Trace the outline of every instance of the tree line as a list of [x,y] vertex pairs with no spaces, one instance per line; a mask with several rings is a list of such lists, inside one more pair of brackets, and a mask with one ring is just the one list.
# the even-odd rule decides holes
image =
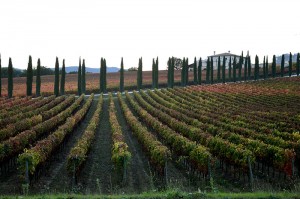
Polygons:
[[[183,58],[183,60],[173,57],[169,57],[167,64],[168,68],[167,81],[167,87],[172,88],[174,87],[174,70],[177,70],[181,65],[181,86],[187,86],[191,84],[197,85],[195,84],[201,85],[203,82],[207,84],[231,82],[252,80],[257,80],[261,78],[266,79],[270,77],[284,76],[286,72],[285,69],[285,54],[282,55],[281,59],[280,72],[277,68],[275,55],[273,56],[271,65],[269,64],[268,57],[264,56],[262,66],[260,67],[259,57],[256,54],[255,59],[254,70],[252,70],[251,57],[248,54],[245,58],[242,53],[237,61],[237,56],[229,57],[226,74],[226,57],[222,56],[222,62],[220,56],[214,61],[212,56],[207,59],[206,64],[206,68],[203,68],[202,63],[202,58],[200,57],[199,62],[195,56],[193,64],[189,64],[188,58]],[[41,62],[38,58],[36,69],[33,69],[31,56],[29,56],[28,66],[26,72],[26,92],[27,96],[33,96],[32,92],[33,76],[36,76],[36,91],[35,96],[41,96],[41,77],[45,71],[45,67],[41,66]],[[61,69],[60,71],[58,57],[56,57],[54,75],[55,75],[54,86],[54,94],[57,96],[65,94],[65,81],[66,77],[65,60],[63,60]],[[13,95],[13,79],[15,70],[13,68],[12,59],[9,58],[8,68],[2,68],[0,54],[0,77],[7,76],[8,86],[8,96],[10,99]],[[79,95],[86,93],[86,77],[85,58],[81,62],[81,57],[79,58],[78,75],[78,87],[77,91]],[[101,94],[107,92],[107,81],[106,76],[107,72],[106,59],[101,57],[100,64],[100,82],[99,89]],[[153,57],[152,66],[152,88],[155,89],[159,87],[159,75],[158,56],[155,60]],[[300,55],[298,52],[295,66],[293,66],[292,55],[290,52],[287,75],[292,76],[293,68],[295,68],[296,75],[299,76],[300,70]],[[143,89],[143,65],[142,58],[139,58],[137,71],[137,90]],[[123,58],[121,58],[120,79],[119,91],[124,92],[124,65]],[[189,81],[189,73],[190,69],[193,69],[193,80]],[[205,80],[202,79],[202,74],[204,71],[206,76]],[[0,96],[2,95],[1,91],[2,85],[0,80]],[[215,61],[217,65],[213,65]],[[216,80],[215,77],[215,71],[216,73]]]

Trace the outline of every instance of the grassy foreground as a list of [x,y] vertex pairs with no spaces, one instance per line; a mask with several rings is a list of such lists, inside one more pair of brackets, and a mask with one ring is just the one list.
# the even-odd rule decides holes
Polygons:
[[193,199],[204,198],[202,199],[209,198],[249,198],[270,198],[274,199],[281,198],[300,198],[300,193],[282,192],[271,193],[269,192],[262,192],[240,193],[210,193],[196,192],[192,193],[182,192],[175,190],[171,190],[163,192],[149,192],[140,194],[126,195],[128,194],[120,195],[91,195],[69,194],[64,194],[42,195],[16,196],[0,196],[0,198],[7,199],[81,199],[85,198],[90,199],[147,199],[165,199],[186,198]]

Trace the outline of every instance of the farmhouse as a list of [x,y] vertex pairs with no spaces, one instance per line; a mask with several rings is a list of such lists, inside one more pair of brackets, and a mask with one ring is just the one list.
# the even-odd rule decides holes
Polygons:
[[[223,59],[225,56],[225,64],[227,69],[229,65],[229,63],[230,58],[232,59],[231,62],[232,64],[233,62],[233,58],[236,57],[236,62],[238,63],[241,56],[239,55],[234,54],[230,53],[230,51],[224,53],[218,54],[215,53],[215,51],[214,51],[214,55],[208,56],[208,58],[213,59],[213,63],[214,67],[216,67],[218,63],[218,58],[220,57],[221,62],[221,66],[223,63]],[[206,64],[207,60],[204,61],[206,62],[202,64],[206,67]]]

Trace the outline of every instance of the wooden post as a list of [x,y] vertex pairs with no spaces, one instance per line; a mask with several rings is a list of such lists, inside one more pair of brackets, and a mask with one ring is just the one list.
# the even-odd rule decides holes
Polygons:
[[296,176],[295,175],[295,168],[294,161],[295,161],[293,157],[292,159],[292,177]]
[[126,181],[127,177],[127,161],[124,157],[123,162],[123,185],[125,185],[127,180]]
[[73,190],[75,188],[76,182],[76,174],[75,165],[75,161],[73,164],[73,175],[72,184]]
[[165,166],[164,171],[165,181],[166,187],[168,184],[168,172],[167,165],[168,159],[169,158],[165,157]]
[[25,180],[26,184],[30,185],[28,184],[30,184],[29,174],[29,170],[28,166],[29,168],[28,164],[28,160],[26,160],[25,165]]
[[248,161],[249,173],[249,177],[250,187],[253,192],[253,175],[251,165],[250,159],[249,155],[247,159]]
[[208,174],[209,180],[212,176],[211,167],[211,160],[209,156],[208,161]]

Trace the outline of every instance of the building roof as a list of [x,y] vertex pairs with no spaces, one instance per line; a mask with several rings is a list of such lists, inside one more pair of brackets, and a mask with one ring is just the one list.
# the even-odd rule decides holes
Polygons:
[[220,57],[218,56],[222,57],[224,56],[228,56],[235,57],[233,56],[239,57],[241,56],[233,54],[228,52],[227,52],[225,53],[217,54],[209,56],[207,57]]

